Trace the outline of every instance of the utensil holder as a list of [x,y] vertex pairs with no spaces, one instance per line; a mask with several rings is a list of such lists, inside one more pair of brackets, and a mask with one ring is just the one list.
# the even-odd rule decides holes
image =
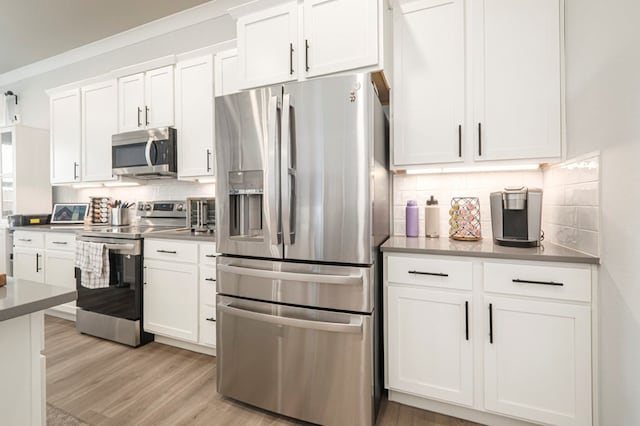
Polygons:
[[129,219],[129,214],[128,209],[119,207],[115,207],[111,209],[111,226],[122,226],[130,224]]

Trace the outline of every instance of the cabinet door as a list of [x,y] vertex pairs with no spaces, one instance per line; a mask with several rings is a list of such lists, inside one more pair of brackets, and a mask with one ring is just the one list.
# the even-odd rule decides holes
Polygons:
[[479,0],[472,2],[472,26],[474,30],[472,48],[474,68],[473,74],[474,100],[474,138],[478,144],[474,148],[476,159],[489,160],[540,158],[556,158],[561,156],[561,9],[560,0]]
[[304,0],[304,44],[299,48],[305,59],[304,63],[305,75],[311,77],[378,64],[378,8],[379,2],[375,0]]
[[82,181],[104,181],[113,179],[112,168],[111,136],[117,132],[117,80],[110,80],[105,82],[88,86],[82,88],[82,136],[83,156]]
[[145,74],[145,99],[144,124],[150,128],[169,126],[174,126],[174,70],[172,65],[146,72]]
[[23,279],[37,282],[44,283],[44,261],[43,250],[39,250],[19,247],[14,247],[14,252],[13,273],[15,278]]
[[402,287],[390,286],[388,290],[388,363],[389,385],[391,389],[407,392],[417,395],[471,406],[473,402],[473,360],[471,320],[471,295],[467,294]]
[[394,71],[396,75],[393,96],[394,165],[399,166],[463,161],[463,132],[465,101],[465,81],[464,0],[422,0],[413,2],[399,4],[394,10]]
[[203,57],[178,63],[176,67],[176,126],[178,134],[179,147],[178,162],[179,177],[187,177],[210,176],[214,175],[214,119],[213,60],[211,54]]
[[81,138],[81,102],[80,93],[77,89],[50,96],[50,103],[51,177],[51,184],[73,183],[80,180]]
[[126,132],[140,129],[144,127],[144,107],[145,103],[144,92],[144,88],[145,80],[144,73],[136,74],[118,79],[119,125],[119,132]]
[[591,371],[590,308],[585,306],[494,297],[488,297],[484,299],[491,319],[486,321],[487,327],[491,325],[485,345],[485,406],[487,410],[517,417],[539,423],[559,425],[591,425]]
[[297,78],[297,59],[298,55],[297,36],[298,29],[297,6],[296,1],[238,18],[237,23],[240,85],[243,89],[294,80]]
[[222,96],[238,92],[240,84],[238,72],[239,69],[237,49],[230,49],[216,54],[214,60],[215,92],[215,96]]
[[46,265],[44,282],[47,284],[74,290],[76,286],[74,261],[75,259],[75,253],[62,251],[51,251],[47,250],[44,254],[45,264]]
[[145,277],[144,285],[143,306],[144,317],[143,322],[145,330],[151,332],[195,343],[198,339],[198,286],[197,265],[184,265],[162,261],[146,260],[144,269]]

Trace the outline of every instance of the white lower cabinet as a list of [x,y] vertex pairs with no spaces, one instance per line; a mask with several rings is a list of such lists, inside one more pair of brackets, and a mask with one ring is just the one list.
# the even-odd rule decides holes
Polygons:
[[44,250],[40,249],[24,247],[14,247],[14,277],[31,281],[43,283],[45,278],[44,267]]
[[[517,420],[547,425],[584,426],[593,424],[592,377],[594,369],[592,362],[592,281],[596,273],[596,266],[576,264],[486,259],[390,253],[385,255],[385,355],[386,383],[392,400],[487,424],[506,424]],[[469,286],[462,286],[461,278],[449,274],[450,261],[466,260],[474,270],[474,274],[465,274]],[[416,270],[438,273],[437,279],[415,280]]]
[[485,297],[485,304],[491,311],[491,320],[488,324],[490,339],[485,342],[485,406],[487,410],[534,421],[557,425],[591,425],[591,322],[590,307],[563,303],[545,302],[503,297]]
[[432,290],[399,286],[388,287],[388,304],[387,321],[389,337],[388,361],[389,387],[395,389],[446,401],[469,405],[473,403],[473,349],[470,339],[469,329],[471,294],[446,292],[441,290]]
[[197,274],[197,265],[182,264],[158,260],[145,260],[144,273],[144,297],[143,310],[144,314],[143,325],[146,331],[194,343],[198,341],[198,322],[197,309],[198,301]]

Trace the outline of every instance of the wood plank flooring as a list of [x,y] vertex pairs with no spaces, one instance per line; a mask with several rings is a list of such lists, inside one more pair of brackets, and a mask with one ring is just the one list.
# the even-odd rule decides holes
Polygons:
[[[300,423],[221,397],[215,390],[216,358],[157,343],[152,343],[134,350],[126,346],[76,333],[74,323],[53,317],[45,316],[45,354],[47,358],[47,403],[91,425],[270,425],[295,425]],[[476,426],[473,423],[385,401],[379,414],[378,425],[447,426]]]

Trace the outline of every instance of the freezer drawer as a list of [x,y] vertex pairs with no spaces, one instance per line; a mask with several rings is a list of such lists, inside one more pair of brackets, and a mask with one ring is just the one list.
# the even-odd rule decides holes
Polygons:
[[217,292],[226,295],[237,296],[254,299],[320,308],[370,313],[374,307],[374,266],[362,267],[339,266],[251,259],[220,256],[217,260]]
[[324,425],[372,425],[374,420],[373,315],[349,314],[286,306],[217,295],[217,389],[221,394],[258,407],[306,421]]

